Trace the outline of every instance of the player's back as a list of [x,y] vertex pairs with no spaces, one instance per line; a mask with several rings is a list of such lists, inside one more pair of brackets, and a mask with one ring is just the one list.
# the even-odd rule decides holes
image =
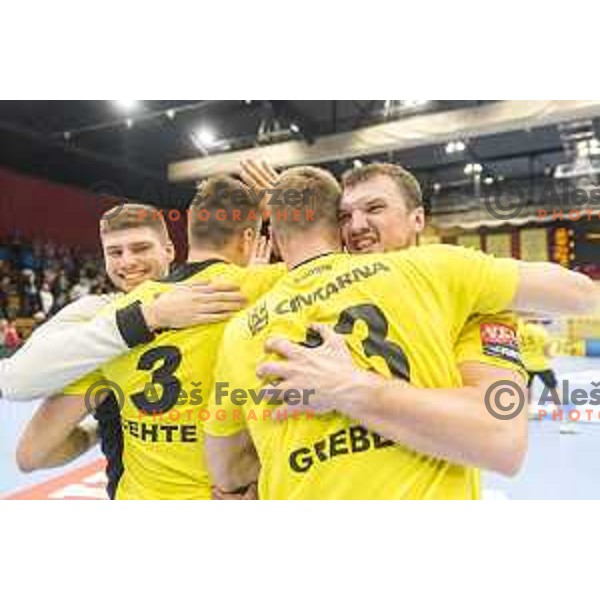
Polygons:
[[[312,343],[306,329],[311,322],[328,323],[339,333],[344,334],[357,364],[388,376],[402,378],[419,387],[456,387],[460,385],[460,376],[453,357],[455,339],[474,308],[458,286],[454,297],[452,278],[463,264],[447,264],[452,273],[442,284],[443,261],[453,262],[455,252],[432,248],[384,255],[354,256],[332,254],[317,258],[294,269],[244,317],[239,316],[226,332],[224,350],[234,354],[221,356],[217,370],[218,378],[229,372],[243,372],[251,387],[258,389],[264,384],[252,373],[257,363],[267,359],[262,349],[266,338],[282,334],[294,341]],[[474,470],[423,455],[385,440],[338,413],[273,422],[256,411],[251,401],[244,406],[246,421],[257,447],[263,467],[261,475],[261,498],[392,498],[477,497],[478,478]],[[241,354],[235,354],[235,345],[241,346]]]
[[[117,499],[159,499],[163,498],[180,499],[210,498],[210,482],[205,462],[203,425],[207,417],[205,401],[213,383],[213,369],[225,323],[215,323],[182,330],[168,330],[161,333],[150,343],[143,345],[103,366],[103,375],[122,389],[121,424],[123,431],[123,473],[119,482],[116,495]],[[240,285],[242,293],[251,301],[270,288],[282,272],[276,268],[269,267],[246,269],[220,261],[206,261],[202,263],[187,263],[161,282],[148,282],[121,300],[120,304],[125,305],[137,300],[144,302],[178,283],[220,279]]]
[[[449,382],[456,378],[457,370],[446,359],[448,350],[453,346],[455,332],[445,319],[445,303],[432,283],[433,278],[424,274],[422,263],[413,268],[409,257],[392,254],[361,256],[350,256],[346,254],[333,254],[305,264],[291,271],[266,298],[269,304],[270,334],[282,326],[289,336],[300,341],[307,335],[307,327],[312,321],[331,324],[338,333],[344,334],[359,363],[389,376],[402,378],[420,386],[432,386],[442,380]],[[432,367],[427,369],[411,367],[425,363]],[[264,305],[264,301],[257,308],[259,312]]]

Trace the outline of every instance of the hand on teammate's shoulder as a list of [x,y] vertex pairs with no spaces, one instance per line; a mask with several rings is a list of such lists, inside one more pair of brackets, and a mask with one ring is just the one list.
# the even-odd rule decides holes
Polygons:
[[176,284],[169,290],[159,295],[150,303],[142,308],[147,325],[151,330],[168,329],[181,329],[194,326],[219,322],[228,319],[245,306],[246,299],[239,291],[238,285],[220,281],[212,282],[196,282],[188,284]]

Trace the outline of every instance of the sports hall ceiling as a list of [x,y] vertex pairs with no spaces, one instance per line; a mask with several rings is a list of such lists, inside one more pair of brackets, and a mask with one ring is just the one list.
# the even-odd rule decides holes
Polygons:
[[[4,101],[0,102],[0,165],[55,181],[88,187],[101,180],[115,182],[128,197],[168,205],[184,205],[191,197],[193,182],[168,184],[167,171],[169,163],[293,140],[311,143],[327,135],[351,131],[389,120],[407,118],[414,115],[481,107],[494,101],[383,101],[379,100],[305,101],[194,101],[186,100],[140,101],[135,105],[125,105],[136,101]],[[414,171],[420,180],[428,197],[472,184],[464,169],[467,164],[480,164],[482,178],[524,179],[549,175],[555,167],[568,159],[564,133],[557,124],[465,139],[465,148],[449,153],[446,144],[433,144],[361,157],[361,161],[388,160],[400,163]],[[337,174],[352,166],[353,158],[324,163]],[[598,130],[598,118],[587,121],[592,135]]]

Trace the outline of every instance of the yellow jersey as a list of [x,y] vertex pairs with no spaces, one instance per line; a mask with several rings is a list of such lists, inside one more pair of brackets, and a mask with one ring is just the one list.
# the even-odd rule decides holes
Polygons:
[[[109,481],[109,494],[112,487],[116,499],[210,499],[211,485],[204,454],[204,423],[207,417],[206,405],[207,393],[213,386],[214,365],[225,324],[216,323],[179,330],[167,330],[160,333],[150,342],[136,347],[126,354],[118,357],[101,367],[101,371],[87,376],[65,390],[65,394],[85,394],[100,377],[110,383],[99,386],[113,391],[120,414],[121,440],[120,457],[116,457],[117,467],[113,470],[118,481]],[[220,279],[240,285],[241,292],[251,303],[270,288],[285,271],[283,265],[244,268],[217,260],[210,260],[199,263],[186,263],[164,280],[147,282],[112,304],[105,311],[113,311],[137,302],[145,303],[178,282],[190,283],[195,280]],[[108,402],[115,406],[115,399],[109,398]]]
[[549,358],[546,354],[546,347],[549,341],[549,334],[543,326],[524,321],[519,324],[519,334],[522,352],[522,358],[526,369],[530,372],[539,372],[551,369],[551,363]]
[[455,356],[457,364],[474,361],[501,368],[509,369],[518,373],[526,379],[526,371],[522,360],[519,340],[517,319],[513,313],[506,312],[494,315],[477,315],[469,319],[460,334],[455,347]]
[[497,313],[508,309],[518,283],[518,263],[510,259],[498,259],[480,252],[452,246],[430,245],[395,253],[354,256],[335,253],[316,258],[294,268],[253,307],[240,315],[227,325],[214,376],[219,385],[209,397],[210,417],[204,430],[214,436],[232,436],[248,428],[260,458],[259,496],[264,499],[467,499],[479,497],[478,470],[419,453],[382,437],[336,411],[325,415],[297,415],[280,423],[269,418],[276,406],[266,406],[258,391],[267,383],[256,376],[257,364],[275,358],[264,353],[265,339],[275,335],[310,344],[307,328],[313,322],[329,324],[345,336],[356,365],[390,377],[400,377],[419,387],[439,388],[460,386],[460,378],[454,353],[457,341],[469,318],[478,314]]
[[[454,356],[458,366],[467,362],[475,362],[498,368],[507,369],[520,375],[526,381],[528,377],[521,359],[517,328],[517,319],[514,314],[507,312],[494,315],[477,315],[470,318],[460,333],[454,349]],[[480,470],[473,468],[472,474],[474,497],[479,498],[481,494],[481,480]]]

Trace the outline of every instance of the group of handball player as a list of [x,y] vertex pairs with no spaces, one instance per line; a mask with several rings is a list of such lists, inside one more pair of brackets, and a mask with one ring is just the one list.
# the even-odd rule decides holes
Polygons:
[[187,214],[188,257],[186,263],[174,265],[175,252],[162,211],[148,205],[127,202],[109,210],[100,218],[99,231],[107,274],[117,291],[103,296],[84,295],[37,329],[22,348],[0,364],[0,397],[5,401],[23,402],[44,399],[21,436],[15,453],[18,467],[27,472],[66,465],[99,443],[106,460],[107,494],[114,499],[479,499],[481,468],[511,476],[518,471],[528,448],[527,375],[519,352],[518,318],[591,313],[600,305],[600,292],[589,278],[551,263],[522,262],[452,245],[417,243],[426,223],[421,189],[413,174],[395,164],[374,163],[350,170],[339,181],[325,169],[307,166],[277,172],[264,161],[245,161],[233,175],[214,176],[200,182]]

